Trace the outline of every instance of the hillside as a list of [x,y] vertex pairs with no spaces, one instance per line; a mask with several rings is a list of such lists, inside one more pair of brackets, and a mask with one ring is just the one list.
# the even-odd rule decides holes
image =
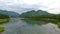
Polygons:
[[21,14],[20,17],[31,17],[42,16],[50,15],[48,12],[40,10],[36,11],[32,10],[33,11],[29,11]]
[[19,17],[19,14],[15,12],[11,11],[4,10],[0,10],[0,14],[5,14],[10,16],[11,17]]

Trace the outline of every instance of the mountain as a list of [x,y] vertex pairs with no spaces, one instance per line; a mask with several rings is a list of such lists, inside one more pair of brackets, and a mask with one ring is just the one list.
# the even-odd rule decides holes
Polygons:
[[11,17],[19,17],[19,14],[15,12],[11,11],[4,10],[0,10],[0,14],[5,14],[10,16]]
[[42,16],[51,15],[49,13],[45,11],[39,10],[38,11],[32,10],[33,11],[29,11],[21,14],[20,17],[30,17],[33,16],[31,17],[36,16]]

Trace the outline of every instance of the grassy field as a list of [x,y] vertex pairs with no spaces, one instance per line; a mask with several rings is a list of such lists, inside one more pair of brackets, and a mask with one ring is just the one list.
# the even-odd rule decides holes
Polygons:
[[0,19],[0,24],[1,24],[9,22],[9,19]]
[[0,26],[0,33],[4,31],[4,27]]

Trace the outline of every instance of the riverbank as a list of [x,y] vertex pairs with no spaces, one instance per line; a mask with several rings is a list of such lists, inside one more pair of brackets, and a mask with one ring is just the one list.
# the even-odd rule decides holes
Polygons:
[[0,32],[1,34],[4,30],[4,27],[0,26]]
[[9,22],[10,19],[8,18],[4,19],[0,19],[0,24],[6,23]]

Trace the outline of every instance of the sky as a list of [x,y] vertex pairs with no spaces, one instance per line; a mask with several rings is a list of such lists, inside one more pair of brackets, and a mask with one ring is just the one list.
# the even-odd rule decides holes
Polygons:
[[30,10],[42,10],[46,11],[50,13],[59,14],[60,12],[60,3],[59,5],[60,1],[60,0],[0,0],[0,9],[4,10],[13,11],[18,13],[22,13],[27,11]]

